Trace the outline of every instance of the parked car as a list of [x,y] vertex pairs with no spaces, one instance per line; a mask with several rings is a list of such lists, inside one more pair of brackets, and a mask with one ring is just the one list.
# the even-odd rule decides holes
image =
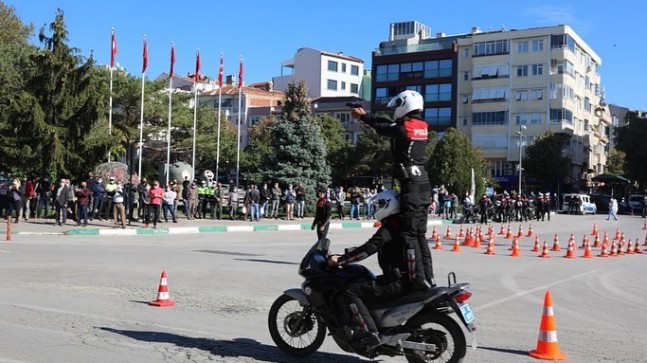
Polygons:
[[[591,197],[592,202],[595,203],[597,209],[597,213],[601,213],[606,214],[609,210],[608,206],[611,195],[596,194],[592,194]],[[618,214],[630,214],[629,204],[621,199],[622,200],[618,200]]]
[[591,200],[591,196],[584,194],[564,194],[562,197],[562,212],[568,213],[569,207],[569,201],[573,196],[579,200],[579,209],[576,214],[597,214],[597,209],[596,204]]
[[643,207],[643,203],[645,196],[643,195],[630,195],[629,197],[628,204],[631,211],[635,214],[641,214],[642,212]]

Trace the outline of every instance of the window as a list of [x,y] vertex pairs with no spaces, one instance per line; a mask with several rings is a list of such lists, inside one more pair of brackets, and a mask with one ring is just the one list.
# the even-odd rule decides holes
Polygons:
[[391,64],[393,65],[388,65],[387,77],[387,81],[398,81],[399,79],[399,64]]
[[529,50],[529,42],[527,41],[518,41],[517,44],[517,52],[520,53],[527,53]]
[[516,94],[515,99],[518,101],[537,100],[539,100],[543,99],[543,90],[541,89],[521,89],[516,91]]
[[524,65],[520,66],[517,66],[517,77],[524,77],[528,76],[528,65]]
[[359,66],[355,65],[351,65],[351,75],[359,75]]
[[331,71],[337,72],[338,70],[338,63],[335,61],[328,60],[328,70]]
[[452,60],[450,59],[445,60],[427,61],[423,63],[418,63],[423,66],[423,74],[424,78],[428,78],[449,77],[452,75]]
[[425,86],[424,98],[425,102],[450,101],[452,97],[452,85],[447,83],[448,84],[431,84]]
[[573,38],[569,35],[567,34],[560,34],[558,35],[552,35],[551,38],[551,48],[553,49],[564,48],[571,50],[571,52],[575,53],[575,42]]
[[342,73],[346,73],[347,66],[346,63],[342,63],[341,66],[341,71]]
[[507,124],[507,120],[506,111],[496,111],[492,112],[481,112],[473,113],[472,118],[472,125],[503,125]]
[[441,108],[426,108],[424,111],[424,118],[427,123],[431,126],[449,126],[451,123],[451,107],[443,107]]
[[465,71],[464,74],[463,78],[465,80],[463,81],[468,81],[469,79],[469,72]]
[[346,82],[342,81],[341,84],[341,90],[346,90]]
[[532,43],[532,51],[535,52],[540,52],[544,50],[544,40],[542,39],[538,39],[540,40],[533,40]]
[[543,75],[543,64],[533,64],[532,67],[532,75],[535,76],[539,75]]
[[507,99],[506,93],[507,89],[505,88],[479,88],[473,90],[473,96],[472,94],[473,103],[485,102],[492,101],[499,101]]
[[585,111],[590,112],[591,112],[591,103],[589,97],[585,97],[584,100],[584,107]]
[[515,116],[516,124],[520,125],[531,124],[541,124],[542,120],[542,114],[540,113],[519,113]]
[[551,123],[555,123],[566,122],[570,124],[573,124],[573,114],[570,110],[566,109],[552,109],[551,107],[550,112],[550,121]]
[[327,88],[328,90],[332,90],[336,91],[338,89],[337,86],[337,81],[335,80],[328,80],[327,83]]
[[358,94],[359,93],[358,88],[359,90],[358,84],[354,83],[351,83],[350,86],[350,92],[356,94]]
[[474,57],[492,55],[507,54],[509,53],[508,44],[508,40],[498,40],[494,41],[480,42],[474,44]]
[[467,95],[462,95],[461,98],[462,98],[462,102],[463,104],[467,104],[469,101],[469,96]]
[[469,56],[469,48],[464,48],[463,53],[464,55],[463,56],[464,58],[468,58]]
[[415,79],[423,77],[423,62],[415,62],[413,63],[404,63],[400,64],[400,79]]

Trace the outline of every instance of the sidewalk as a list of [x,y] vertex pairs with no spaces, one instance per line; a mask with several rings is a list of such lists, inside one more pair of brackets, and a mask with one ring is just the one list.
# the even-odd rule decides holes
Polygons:
[[[152,224],[146,229],[141,222],[133,222],[124,229],[115,227],[111,221],[90,221],[86,227],[76,226],[74,220],[69,220],[67,225],[57,226],[52,219],[40,219],[25,221],[21,220],[18,224],[11,223],[11,235],[64,235],[77,236],[100,235],[147,235],[170,234],[188,234],[226,232],[284,231],[305,230],[310,230],[313,219],[311,216],[306,218],[287,221],[283,219],[263,219],[258,222],[224,219],[220,220],[202,219],[188,220],[184,218],[180,218],[177,223],[158,223],[157,228],[152,228]],[[342,221],[333,219],[329,229],[344,229],[375,228],[375,220],[346,220]],[[447,224],[451,225],[452,221],[435,218],[429,218],[427,226]],[[1,221],[4,223],[0,227],[0,235],[6,235],[7,227],[6,221]]]

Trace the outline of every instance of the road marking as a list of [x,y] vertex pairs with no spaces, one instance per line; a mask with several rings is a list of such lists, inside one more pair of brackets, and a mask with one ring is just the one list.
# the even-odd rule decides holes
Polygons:
[[477,307],[473,308],[473,311],[477,312],[503,303],[538,291],[546,290],[550,287],[557,285],[589,275],[598,271],[599,270],[595,269],[576,275],[541,286],[532,289],[521,291],[512,295],[491,302]]

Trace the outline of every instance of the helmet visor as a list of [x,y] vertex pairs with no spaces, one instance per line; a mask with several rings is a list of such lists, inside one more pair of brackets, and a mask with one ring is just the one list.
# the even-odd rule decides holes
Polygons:
[[392,99],[391,99],[387,105],[387,108],[394,109],[402,105],[403,103],[404,102],[402,97],[396,97]]

